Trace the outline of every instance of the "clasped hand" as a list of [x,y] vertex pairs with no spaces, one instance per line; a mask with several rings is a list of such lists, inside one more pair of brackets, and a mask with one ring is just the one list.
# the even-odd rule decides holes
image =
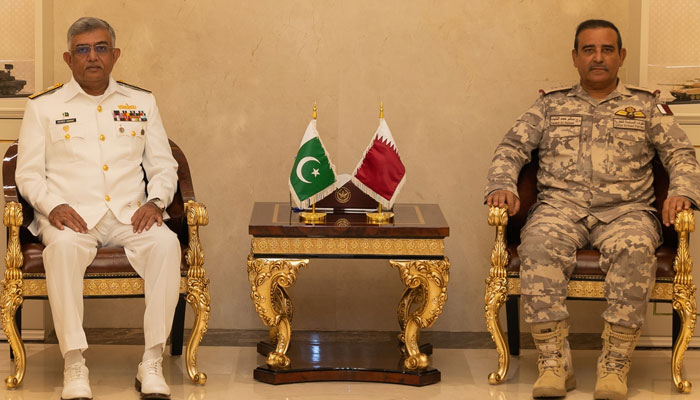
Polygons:
[[[669,226],[673,224],[677,213],[691,208],[691,202],[686,196],[674,196],[666,199],[664,202],[661,215],[663,224]],[[515,194],[507,190],[497,190],[487,197],[487,205],[490,206],[501,207],[508,206],[508,213],[510,217],[514,215],[520,210],[520,200]]]
[[[62,204],[55,207],[50,213],[48,217],[51,224],[59,230],[64,230],[66,226],[76,232],[83,233],[88,233],[87,224],[81,216],[69,204]],[[138,209],[133,215],[131,219],[131,224],[135,233],[141,233],[144,229],[148,231],[155,222],[160,227],[163,222],[163,217],[162,212],[154,203],[147,202]]]

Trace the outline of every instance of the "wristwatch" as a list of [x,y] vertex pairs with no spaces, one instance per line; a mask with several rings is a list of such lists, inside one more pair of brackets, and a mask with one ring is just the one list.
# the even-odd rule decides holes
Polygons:
[[157,206],[160,210],[162,212],[164,211],[166,207],[164,203],[161,199],[157,198],[154,198],[148,201],[151,203],[152,203]]

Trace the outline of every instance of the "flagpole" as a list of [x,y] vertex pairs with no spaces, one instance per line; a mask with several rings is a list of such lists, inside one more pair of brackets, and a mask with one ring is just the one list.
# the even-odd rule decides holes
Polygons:
[[[315,213],[315,201],[312,197],[311,203],[312,203],[312,213],[306,212],[301,212],[300,215],[301,222],[314,224],[321,222],[325,222],[326,213]],[[317,120],[317,105],[314,101],[312,116],[313,120]]]
[[[369,223],[377,224],[382,225],[380,224],[386,223],[392,220],[394,216],[394,212],[382,212],[382,204],[378,201],[378,212],[374,213],[369,213],[371,212],[366,213],[367,219]],[[382,119],[384,118],[383,102],[380,100],[380,107],[379,118]]]

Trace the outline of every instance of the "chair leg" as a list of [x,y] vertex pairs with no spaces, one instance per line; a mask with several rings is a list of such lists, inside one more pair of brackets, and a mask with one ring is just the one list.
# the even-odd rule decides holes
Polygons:
[[180,294],[179,297],[174,316],[171,334],[170,352],[172,356],[182,356],[183,346],[186,302],[184,294]]
[[509,367],[510,356],[508,348],[508,343],[504,341],[499,319],[499,310],[508,298],[508,287],[506,267],[509,260],[509,254],[506,249],[505,233],[508,217],[507,208],[490,207],[488,221],[489,225],[497,227],[496,238],[491,255],[491,266],[486,282],[486,288],[484,297],[486,326],[495,344],[498,355],[498,370],[489,374],[488,379],[489,383],[493,385],[502,382],[506,375]]
[[205,373],[198,370],[197,365],[197,352],[200,342],[208,328],[208,324],[211,307],[210,305],[209,282],[203,266],[204,258],[198,232],[199,226],[208,225],[208,213],[204,205],[193,201],[189,201],[184,205],[187,216],[189,243],[185,258],[188,265],[186,295],[185,300],[192,306],[195,316],[194,326],[186,348],[186,365],[189,377],[194,383],[202,385],[206,383],[207,377]]
[[498,384],[504,379],[509,367],[510,356],[509,354],[508,345],[503,338],[502,329],[500,325],[499,316],[500,309],[504,303],[508,300],[507,289],[507,278],[489,277],[487,280],[487,284],[485,296],[485,316],[487,328],[495,344],[498,355],[498,370],[489,374],[488,380],[490,384]]
[[8,376],[5,380],[5,384],[8,389],[13,389],[17,387],[22,383],[24,375],[26,371],[26,354],[23,342],[18,329],[16,317],[18,309],[24,300],[21,294],[22,283],[21,274],[19,279],[8,278],[8,269],[5,277],[2,281],[2,293],[0,297],[0,312],[2,316],[3,330],[6,334],[14,356],[14,373]]
[[678,312],[674,311],[672,311],[672,352],[674,351],[673,350],[676,346],[681,329],[681,317]]
[[693,384],[687,380],[683,379],[683,358],[690,341],[693,337],[696,323],[696,314],[697,310],[696,299],[696,286],[691,283],[686,285],[680,284],[674,285],[674,291],[673,308],[680,316],[681,324],[679,333],[673,349],[672,358],[672,373],[674,384],[679,392],[684,393],[689,393]]
[[[17,331],[19,335],[19,336],[21,340],[22,324],[22,306],[20,305],[17,310],[15,316],[15,322],[17,327]],[[15,360],[14,352],[13,351],[11,345],[10,348],[10,358],[11,360]]]
[[519,296],[509,296],[506,302],[506,310],[507,330],[509,349],[510,355],[516,356],[520,354],[520,337],[519,314]]

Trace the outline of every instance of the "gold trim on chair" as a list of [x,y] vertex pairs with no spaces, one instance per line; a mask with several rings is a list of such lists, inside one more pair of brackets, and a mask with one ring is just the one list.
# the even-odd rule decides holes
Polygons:
[[185,257],[188,266],[186,300],[193,308],[195,315],[195,320],[192,332],[187,344],[186,355],[186,364],[189,377],[196,384],[206,384],[207,375],[197,370],[197,353],[199,345],[208,328],[210,309],[209,279],[205,276],[204,261],[204,255],[198,233],[198,227],[207,225],[209,221],[207,209],[203,204],[189,201],[185,205],[189,236],[189,246]]
[[684,354],[694,333],[697,309],[696,300],[696,288],[691,274],[692,270],[692,259],[688,248],[690,232],[694,232],[694,215],[692,210],[684,210],[676,215],[674,223],[675,229],[678,233],[678,250],[674,262],[674,269],[676,273],[673,285],[673,307],[681,317],[681,329],[672,356],[672,372],[674,384],[679,392],[686,393],[690,392],[692,384],[683,378],[682,374]]
[[[581,299],[604,299],[604,288],[605,282],[599,279],[593,280],[577,280],[573,278],[568,282],[567,291],[567,297]],[[654,286],[650,298],[651,301],[672,301],[673,297],[673,288],[674,284],[671,282],[659,282],[657,281]],[[508,295],[521,295],[520,278],[511,276],[507,281],[507,291]]]
[[[205,374],[197,370],[197,349],[207,329],[210,311],[209,281],[203,268],[204,256],[197,228],[208,224],[208,213],[203,203],[196,203],[187,160],[179,147],[174,142],[169,141],[173,156],[178,164],[178,182],[173,201],[168,208],[172,224],[171,229],[175,229],[181,249],[188,245],[184,256],[187,267],[187,277],[181,276],[179,292],[194,309],[195,321],[187,346],[186,364],[189,376],[195,383],[204,384],[207,378]],[[34,216],[32,207],[22,210],[22,198],[17,188],[14,176],[16,166],[18,145],[16,141],[7,149],[3,162],[5,205],[3,219],[8,229],[8,239],[5,260],[6,265],[0,298],[0,311],[3,321],[3,328],[15,357],[15,372],[6,379],[6,386],[11,389],[21,384],[26,370],[26,356],[22,339],[17,329],[16,313],[25,298],[47,298],[46,278],[38,264],[35,273],[23,273],[24,260],[19,236],[25,215],[28,223]],[[135,297],[144,295],[144,282],[135,272],[125,268],[122,272],[94,272],[86,273],[83,280],[83,297]],[[182,338],[179,334],[173,336],[172,355],[182,354]],[[120,255],[109,261],[120,267],[127,267],[128,259]],[[184,312],[179,312],[175,318],[180,324],[184,319]],[[110,269],[97,266],[96,270],[101,271]],[[185,234],[188,240],[184,244]]]
[[[15,388],[22,382],[26,368],[26,357],[23,342],[18,332],[15,320],[15,313],[25,297],[43,297],[47,295],[46,282],[39,274],[27,274],[29,279],[23,280],[21,268],[23,260],[19,238],[19,229],[23,222],[22,207],[18,202],[10,202],[5,205],[3,220],[9,231],[8,246],[5,257],[6,269],[2,285],[2,293],[0,308],[3,320],[3,329],[13,350],[15,361],[15,373],[6,379],[6,387]],[[204,384],[208,377],[197,369],[197,349],[207,329],[210,311],[209,280],[206,276],[203,265],[204,257],[197,228],[208,224],[208,214],[203,204],[190,201],[186,205],[187,219],[189,234],[189,247],[185,256],[188,267],[187,278],[180,278],[180,293],[186,293],[186,301],[192,305],[195,315],[195,322],[187,347],[186,365],[190,379],[197,384]],[[83,282],[84,296],[117,296],[132,295],[136,296],[144,294],[143,280],[137,276],[129,279],[130,273],[104,273],[86,276]]]
[[15,388],[22,382],[26,368],[26,355],[24,345],[18,331],[15,318],[16,312],[23,302],[23,284],[21,267],[23,263],[23,256],[21,250],[19,238],[19,229],[23,222],[22,205],[16,202],[7,202],[4,209],[3,222],[8,229],[8,241],[5,259],[6,270],[2,282],[2,293],[0,299],[0,311],[2,315],[3,330],[7,337],[15,358],[15,373],[7,377],[5,381],[7,388]]
[[487,328],[491,335],[492,339],[495,343],[498,355],[498,367],[497,371],[490,373],[488,377],[489,383],[493,385],[499,383],[504,379],[509,367],[509,357],[508,344],[504,339],[498,316],[501,308],[507,299],[508,293],[508,280],[505,268],[509,261],[509,255],[506,250],[506,242],[505,235],[508,218],[507,208],[489,207],[488,224],[496,227],[496,239],[491,254],[491,265],[489,276],[486,280],[486,289],[484,298],[485,306],[485,317]]
[[[682,376],[684,354],[694,334],[697,308],[696,299],[696,288],[691,274],[692,268],[692,261],[688,246],[690,232],[694,232],[694,215],[692,210],[684,210],[676,215],[674,225],[678,235],[678,246],[674,264],[675,277],[672,282],[656,281],[650,297],[650,301],[672,301],[673,308],[681,316],[681,329],[672,356],[672,377],[678,392],[690,393],[692,384]],[[521,295],[520,279],[518,275],[508,276],[505,268],[509,261],[509,256],[506,250],[505,231],[508,220],[507,208],[489,207],[488,225],[496,226],[496,239],[491,255],[491,267],[486,281],[485,312],[486,325],[495,343],[498,354],[498,370],[489,374],[489,383],[496,384],[503,380],[508,370],[510,356],[507,343],[504,339],[498,317],[500,309],[507,299],[508,295]],[[571,279],[568,284],[567,298],[592,299],[604,299],[604,281],[597,277],[586,277],[578,276]]]

